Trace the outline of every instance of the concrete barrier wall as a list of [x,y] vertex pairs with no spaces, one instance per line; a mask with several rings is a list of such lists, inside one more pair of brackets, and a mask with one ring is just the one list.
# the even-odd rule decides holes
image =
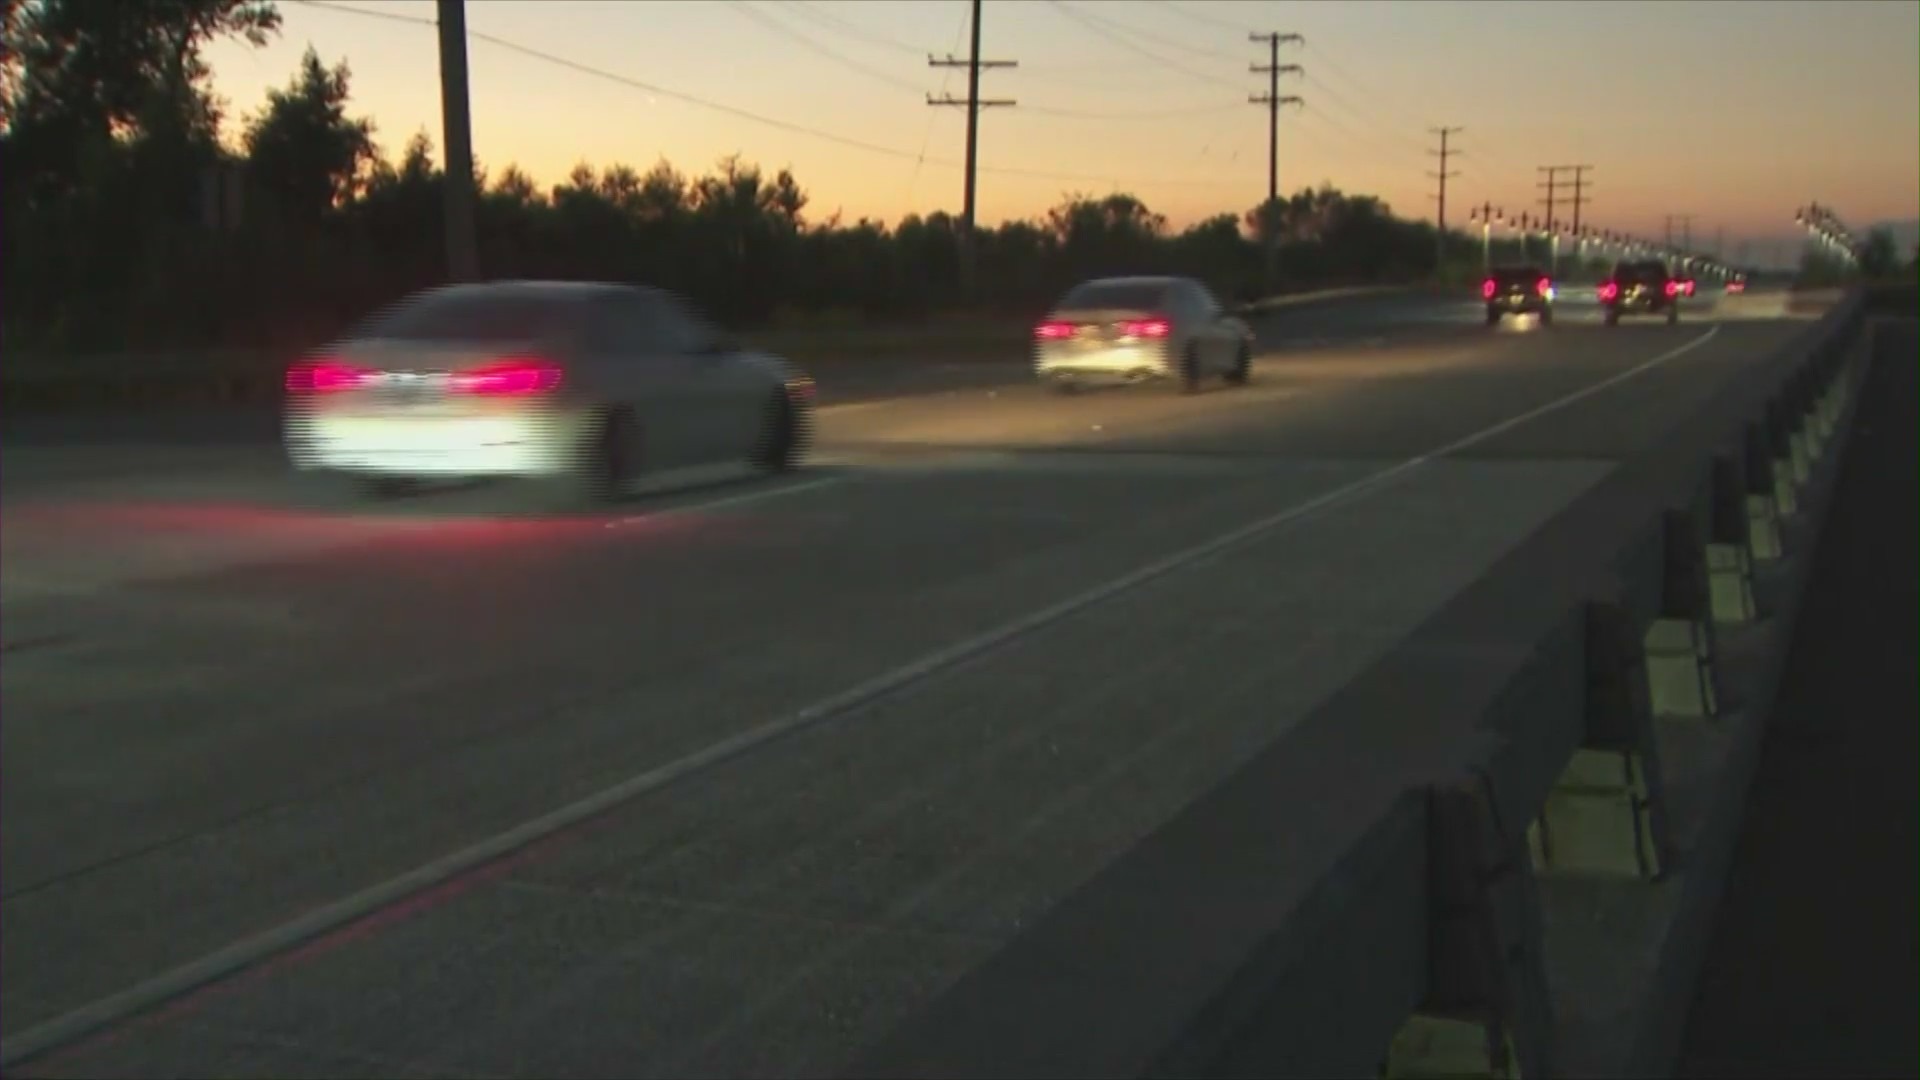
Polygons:
[[1854,293],[1664,440],[1576,501],[1293,731],[1106,870],[892,1035],[851,1071],[860,1076],[1657,1076],[1672,1069],[1724,878],[1862,367],[1864,300]]

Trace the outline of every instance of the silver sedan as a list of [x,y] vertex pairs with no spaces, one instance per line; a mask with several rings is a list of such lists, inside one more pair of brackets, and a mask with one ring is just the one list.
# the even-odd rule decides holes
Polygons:
[[1217,374],[1234,386],[1249,381],[1254,338],[1246,322],[1226,312],[1203,283],[1184,277],[1122,277],[1087,281],[1068,292],[1036,328],[1035,365],[1040,379],[1068,392],[1086,384],[1175,379],[1185,392],[1194,392],[1203,378]]
[[450,286],[413,295],[288,369],[286,445],[295,468],[353,477],[375,493],[390,493],[430,479],[526,478],[552,485],[569,500],[600,501],[620,496],[644,473],[728,462],[749,462],[769,472],[795,468],[806,450],[812,419],[812,381],[786,361],[735,344],[670,292],[613,284],[527,281]]

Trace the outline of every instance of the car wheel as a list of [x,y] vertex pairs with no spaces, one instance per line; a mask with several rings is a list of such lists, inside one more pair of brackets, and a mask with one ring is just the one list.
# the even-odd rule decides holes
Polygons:
[[1492,308],[1488,308],[1486,312],[1486,325],[1490,327],[1498,325],[1500,321],[1500,312],[1496,309]]
[[1617,327],[1620,321],[1620,316],[1618,312],[1610,310],[1604,314],[1604,325],[1611,327]]
[[753,456],[753,463],[764,472],[775,473],[790,471],[797,464],[800,441],[800,426],[796,421],[793,403],[783,394],[778,394],[770,399],[759,442]]
[[1551,309],[1542,309],[1538,316],[1541,326],[1548,326],[1552,325],[1553,319],[1553,313]]
[[619,500],[626,495],[638,472],[639,432],[631,413],[625,406],[613,406],[602,413],[583,449],[582,459],[571,480],[572,497],[589,505],[602,505]]
[[1246,386],[1250,380],[1251,368],[1250,350],[1244,343],[1238,347],[1233,365],[1230,369],[1226,377],[1228,384],[1236,386]]
[[1668,308],[1666,320],[1669,326],[1674,326],[1679,324],[1679,311],[1677,306]]
[[1197,349],[1190,345],[1183,355],[1180,374],[1180,389],[1183,394],[1193,394],[1198,392],[1201,374]]

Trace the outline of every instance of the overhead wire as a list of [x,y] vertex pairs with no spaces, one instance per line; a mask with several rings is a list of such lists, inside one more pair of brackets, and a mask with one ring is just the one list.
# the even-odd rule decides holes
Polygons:
[[727,7],[768,29],[776,35],[789,38],[821,56],[847,69],[892,86],[917,94],[923,89],[920,85],[878,70],[853,59],[772,18],[744,0],[727,0]]
[[[579,62],[469,27],[466,35],[497,48],[652,94],[771,128],[878,155],[954,168],[965,168],[961,162],[873,142],[769,116]],[[288,0],[300,6],[427,27],[437,27],[436,19],[364,9],[324,0]],[[1067,181],[1107,182],[1110,176],[981,164],[976,167],[981,173]],[[1221,183],[1218,179],[1151,177],[1135,181],[1141,185],[1172,186],[1211,186]]]

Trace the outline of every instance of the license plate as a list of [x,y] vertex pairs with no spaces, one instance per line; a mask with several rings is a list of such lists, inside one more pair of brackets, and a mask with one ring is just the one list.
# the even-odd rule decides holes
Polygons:
[[381,380],[382,398],[388,403],[396,405],[411,405],[429,403],[439,398],[447,380],[443,373],[424,373],[400,372],[385,374]]

